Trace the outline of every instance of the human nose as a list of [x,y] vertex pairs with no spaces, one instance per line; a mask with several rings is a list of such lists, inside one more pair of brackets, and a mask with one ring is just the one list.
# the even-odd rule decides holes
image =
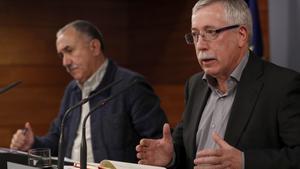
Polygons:
[[71,65],[72,61],[73,60],[69,59],[71,58],[66,55],[64,55],[63,60],[63,66],[67,67],[67,66]]
[[206,50],[208,48],[208,44],[206,39],[205,38],[204,34],[199,34],[197,37],[196,41],[195,42],[195,46],[196,50]]

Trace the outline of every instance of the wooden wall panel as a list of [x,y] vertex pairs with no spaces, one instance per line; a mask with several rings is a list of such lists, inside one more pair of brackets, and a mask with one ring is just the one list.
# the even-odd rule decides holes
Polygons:
[[55,87],[50,86],[46,86],[39,87],[35,86],[31,87],[23,87],[27,85],[22,85],[0,96],[1,111],[0,116],[0,128],[1,146],[8,146],[12,135],[16,130],[16,129],[24,127],[24,123],[27,121],[31,122],[35,133],[40,135],[45,133],[48,130],[49,124],[54,118],[58,111],[58,106],[60,102],[63,92],[63,88],[60,86]]
[[150,1],[135,1],[135,3],[129,3],[129,47],[129,57],[134,57],[134,60],[131,60],[129,67],[142,73],[154,83],[175,84],[184,84],[187,77],[199,70],[199,67],[195,56],[194,47],[186,44],[184,38],[184,34],[190,31],[190,21],[191,9],[195,1],[175,1],[171,4],[170,1],[163,1],[158,5]]
[[[76,19],[86,19],[98,26],[104,35],[105,45],[105,54],[115,60],[118,64],[143,74],[152,85],[161,99],[162,106],[165,110],[173,127],[180,120],[184,105],[184,95],[183,91],[185,80],[200,69],[195,56],[194,47],[186,45],[183,37],[185,33],[190,31],[190,21],[191,9],[196,0],[188,1],[177,0],[171,1],[163,0],[158,3],[148,0],[100,0],[79,1],[55,0],[51,1],[37,0],[20,1],[2,0],[0,6],[0,88],[16,80],[24,81],[21,85],[4,94],[0,95],[0,106],[0,146],[8,147],[11,136],[17,129],[23,127],[25,121],[30,121],[36,134],[40,135],[46,132],[51,122],[56,115],[65,86],[71,78],[61,65],[61,60],[56,57],[55,40],[55,34],[58,29],[65,24]],[[267,24],[267,0],[259,1],[262,16],[264,36],[268,36]],[[265,39],[264,43],[269,44]]]
[[166,109],[166,114],[170,123],[171,127],[175,127],[181,118],[182,112],[184,108],[184,86],[179,84],[180,85],[169,85],[163,84],[161,85],[155,85],[155,89],[156,93],[160,96],[162,108],[163,107],[165,111]]
[[9,66],[8,65],[4,66],[0,66],[0,84],[3,86],[7,85],[7,84],[15,81],[20,80],[23,82],[20,86],[44,86],[46,87],[51,86],[62,86],[64,85],[71,79],[64,70],[65,69],[61,66],[42,66],[36,65],[38,66],[32,65],[13,65]]
[[259,0],[258,3],[258,4],[260,15],[261,28],[263,37],[264,56],[265,59],[268,60],[270,59],[269,42],[269,28],[268,11],[268,0]]

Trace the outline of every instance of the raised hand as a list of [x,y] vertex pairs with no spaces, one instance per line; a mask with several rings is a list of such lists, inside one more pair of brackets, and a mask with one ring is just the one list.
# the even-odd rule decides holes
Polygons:
[[194,169],[241,169],[242,167],[242,152],[235,148],[230,145],[225,141],[218,135],[218,134],[214,133],[212,135],[213,139],[217,144],[220,147],[217,149],[205,149],[197,152],[196,157],[194,161],[195,166]]
[[140,159],[138,163],[140,164],[144,164],[160,166],[167,166],[171,161],[174,153],[173,142],[170,130],[170,128],[169,124],[164,124],[163,131],[163,137],[160,139],[142,139],[140,140],[140,144],[136,146],[137,156]]
[[23,151],[26,151],[32,147],[34,140],[34,134],[32,130],[31,126],[29,122],[26,122],[25,127],[24,129],[18,129],[16,133],[13,135],[10,146],[11,149],[15,149]]

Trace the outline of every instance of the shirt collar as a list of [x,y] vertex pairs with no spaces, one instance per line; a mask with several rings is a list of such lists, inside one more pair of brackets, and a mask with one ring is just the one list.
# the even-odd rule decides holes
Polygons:
[[247,52],[244,57],[243,57],[241,61],[231,74],[230,77],[233,78],[239,82],[241,78],[242,74],[243,71],[246,66],[247,63],[249,58],[249,52]]

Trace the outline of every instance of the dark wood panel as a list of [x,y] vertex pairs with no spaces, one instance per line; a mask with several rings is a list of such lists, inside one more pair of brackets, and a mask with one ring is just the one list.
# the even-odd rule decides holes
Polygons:
[[260,15],[261,26],[263,38],[264,52],[264,58],[267,60],[269,60],[270,56],[269,45],[269,28],[268,11],[268,0],[261,0],[257,2],[259,3],[258,4]]
[[67,83],[71,78],[66,72],[62,66],[50,66],[44,65],[46,66],[39,65],[41,66],[29,65],[15,65],[9,66],[11,65],[8,65],[4,66],[0,66],[0,85],[4,86],[8,84],[9,83],[20,80],[24,83],[20,85],[30,86],[34,87],[35,86],[54,86],[52,85],[59,86],[63,86],[67,84]]
[[160,97],[161,101],[162,108],[166,111],[166,114],[170,123],[171,127],[175,127],[176,124],[180,121],[184,107],[184,85],[174,85],[162,84],[160,85],[155,85],[154,88],[158,96]]
[[27,64],[43,64],[60,65],[60,59],[58,59],[55,48],[55,33],[54,29],[33,27],[33,28],[21,26],[19,27],[6,26],[8,25],[0,27],[0,37],[1,35],[0,44],[1,48],[0,49],[0,65]]
[[58,113],[60,101],[63,93],[64,87],[52,87],[48,86],[42,87],[27,87],[19,86],[14,89],[0,96],[0,103],[1,107],[0,120],[1,121],[0,128],[0,145],[3,146],[8,146],[12,135],[18,128],[23,128],[25,122],[29,121],[32,125],[36,134],[40,135],[45,134],[48,129],[50,123]]
[[190,18],[192,6],[193,6],[195,1],[175,1],[171,3],[168,1],[163,1],[158,5],[150,1],[136,1],[133,3],[129,3],[129,28],[128,32],[130,37],[129,42],[129,57],[133,57],[127,66],[142,73],[149,78],[152,83],[168,83],[183,84],[187,77],[200,70],[195,59],[195,54],[193,46],[186,45],[183,37],[185,33],[190,31]]

